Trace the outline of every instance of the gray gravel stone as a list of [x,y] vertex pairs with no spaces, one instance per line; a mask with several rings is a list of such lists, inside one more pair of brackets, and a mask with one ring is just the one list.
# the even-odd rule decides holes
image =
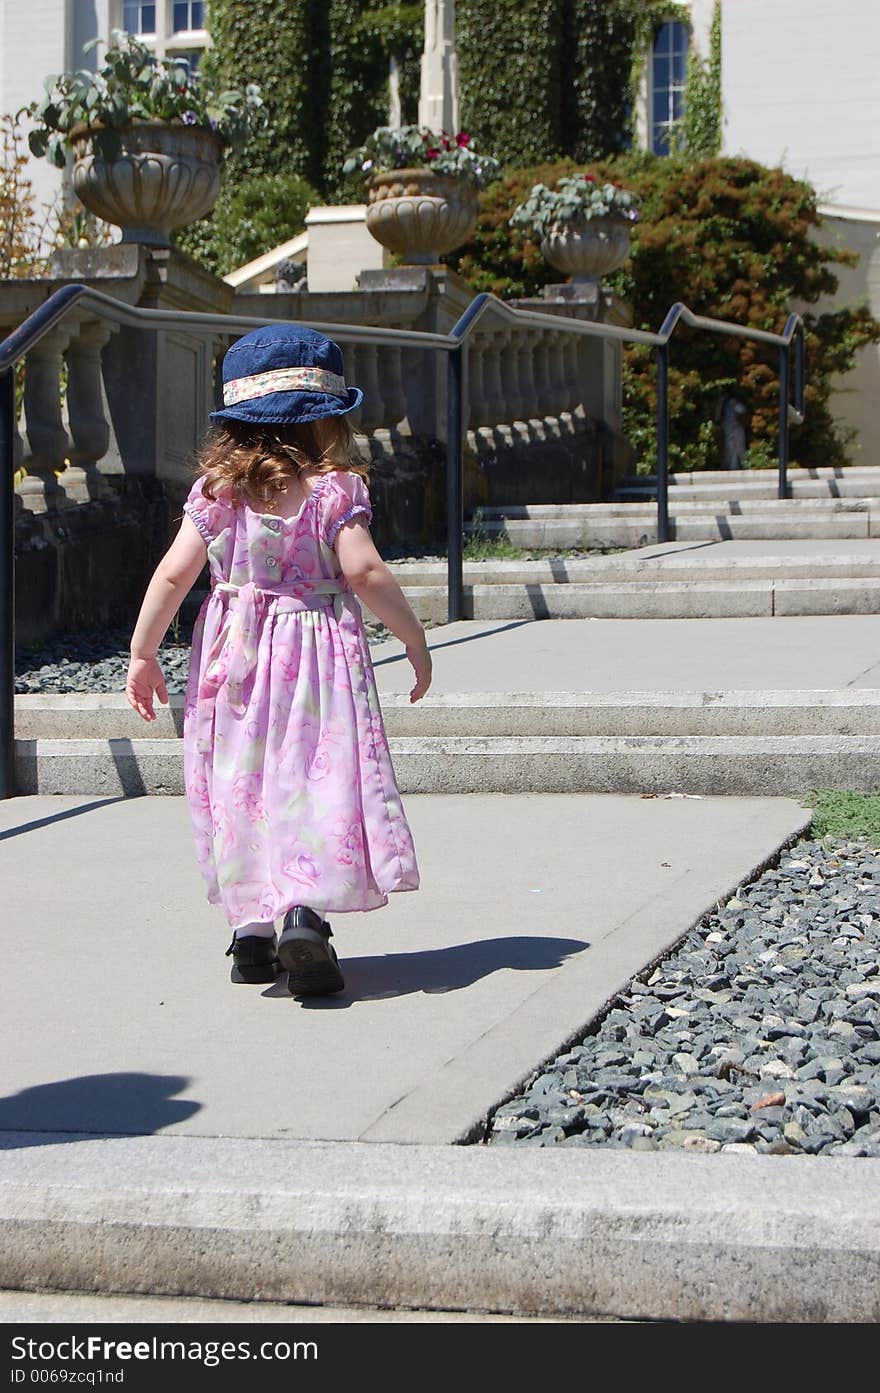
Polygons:
[[[638,979],[615,1003],[593,1033],[546,1068],[524,1097],[506,1104],[488,1138],[514,1144],[578,1144],[790,1155],[880,1155],[880,860],[866,842],[821,843],[807,838],[752,884],[744,887],[682,941],[680,948]],[[579,1090],[579,1100],[565,1096],[561,1085]],[[752,1111],[754,1103],[771,1096],[774,1102]],[[540,1110],[534,1120],[524,1105]],[[573,1066],[560,1077],[560,1064]]]

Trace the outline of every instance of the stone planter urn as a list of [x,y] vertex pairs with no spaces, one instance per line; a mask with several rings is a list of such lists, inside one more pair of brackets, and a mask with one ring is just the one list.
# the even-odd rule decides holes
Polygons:
[[624,263],[630,252],[631,223],[625,218],[596,217],[579,224],[569,223],[553,223],[540,244],[541,253],[552,267],[572,277],[574,284],[595,282]]
[[433,264],[443,255],[466,242],[475,229],[479,208],[478,190],[471,184],[450,175],[438,175],[428,169],[413,168],[392,170],[374,174],[368,182],[366,222],[369,231],[380,244],[401,256],[405,264]]
[[70,130],[70,142],[73,155],[73,187],[84,206],[102,219],[122,228],[122,241],[168,246],[172,229],[189,224],[210,212],[220,191],[220,164],[225,144],[219,135],[204,127],[137,119],[121,130],[122,149],[116,160],[108,161],[93,149],[92,132],[98,128],[81,125]]

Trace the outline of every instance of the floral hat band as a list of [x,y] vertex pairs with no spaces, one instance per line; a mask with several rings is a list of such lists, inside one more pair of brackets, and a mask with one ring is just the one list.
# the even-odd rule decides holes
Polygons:
[[281,391],[321,392],[346,399],[348,392],[344,377],[325,369],[300,366],[274,369],[229,380],[223,383],[223,405],[228,406]]

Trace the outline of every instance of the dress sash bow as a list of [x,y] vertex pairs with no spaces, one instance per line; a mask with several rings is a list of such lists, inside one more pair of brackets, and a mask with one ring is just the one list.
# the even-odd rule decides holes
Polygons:
[[216,698],[221,687],[225,684],[229,708],[237,718],[243,717],[247,708],[244,694],[247,681],[256,668],[261,622],[270,603],[279,612],[333,610],[339,621],[347,602],[351,601],[351,592],[341,581],[323,580],[310,583],[306,591],[265,590],[251,581],[239,586],[226,582],[214,582],[207,604],[222,606],[223,611],[205,663],[197,694],[196,719],[196,748],[203,753],[212,748]]

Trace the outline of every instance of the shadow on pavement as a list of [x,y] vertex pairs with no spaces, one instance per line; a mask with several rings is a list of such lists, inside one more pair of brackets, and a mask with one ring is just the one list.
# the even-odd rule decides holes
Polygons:
[[83,804],[74,808],[62,810],[42,818],[0,831],[0,841],[42,828],[57,822],[70,818],[77,817],[87,812],[101,808],[120,801],[126,801],[124,795],[114,796]]
[[[415,993],[438,994],[465,988],[494,972],[505,968],[524,971],[550,969],[562,966],[568,957],[590,947],[587,941],[541,936],[518,936],[474,941],[439,949],[340,959],[346,983],[345,991],[331,996],[298,999],[302,1005],[314,1009],[341,1009],[366,1001],[386,999]],[[283,978],[261,994],[265,997],[291,999]]]
[[[172,1097],[191,1082],[187,1077],[131,1073],[116,1073],[76,1077],[34,1086],[0,1099],[0,1150],[58,1143],[58,1133],[69,1133],[71,1141],[82,1139],[83,1134],[107,1136],[148,1135],[185,1120],[201,1109],[201,1104],[191,1100],[177,1100]],[[8,1133],[29,1133],[27,1139]],[[49,1134],[42,1140],[39,1133]]]
[[[434,643],[430,641],[430,629],[428,633],[428,647],[432,653],[446,647],[455,646],[476,641],[482,638],[488,638],[509,630],[521,627],[533,621],[525,619],[508,622],[491,629],[485,629],[456,638]],[[375,659],[372,664],[374,668],[406,660],[406,652],[399,653]]]

